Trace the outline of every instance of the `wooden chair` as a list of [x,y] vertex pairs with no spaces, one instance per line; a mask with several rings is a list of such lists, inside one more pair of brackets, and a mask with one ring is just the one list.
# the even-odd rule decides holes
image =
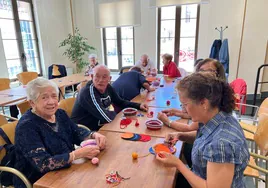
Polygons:
[[119,74],[121,74],[129,71],[129,69],[133,66],[125,66],[121,68]]
[[8,123],[8,120],[6,119],[12,119],[10,120],[18,121],[18,119],[8,116],[4,114],[0,114],[0,126],[1,126]]
[[[253,134],[254,134],[254,140],[259,149],[261,154],[259,154],[259,152],[252,153],[254,152],[250,152],[251,157],[248,166],[244,172],[244,175],[247,176],[254,177],[256,180],[256,187],[258,187],[258,179],[263,180],[265,183],[265,187],[268,188],[268,162],[267,164],[268,158],[267,156],[268,152],[268,114],[264,113],[263,113],[259,115],[259,119],[257,128],[256,132],[251,132],[251,130],[246,130],[249,132]],[[265,159],[265,162],[266,168],[261,167],[260,168],[259,163],[264,161]],[[260,172],[266,175],[264,180],[260,175]]]
[[30,103],[27,101],[23,101],[25,102],[22,102],[18,104],[17,103],[17,107],[18,107],[21,114],[22,115],[26,112],[31,108]]
[[[19,171],[13,168],[2,166],[0,166],[0,171],[8,172],[13,174],[19,177],[24,183],[27,188],[32,188],[32,186],[28,179]],[[5,124],[1,126],[1,127],[6,134],[9,138],[12,144],[14,144],[15,134],[15,130],[17,123],[17,121],[14,122]],[[6,153],[5,149],[2,149],[0,152],[0,161],[2,160]],[[0,145],[2,145],[6,144],[6,143],[0,135]]]
[[76,98],[66,98],[68,99],[64,99],[59,102],[59,108],[65,110],[69,117],[71,117],[72,111]]
[[27,83],[34,79],[38,77],[38,73],[36,72],[22,72],[16,75],[19,81],[22,85],[27,85]]

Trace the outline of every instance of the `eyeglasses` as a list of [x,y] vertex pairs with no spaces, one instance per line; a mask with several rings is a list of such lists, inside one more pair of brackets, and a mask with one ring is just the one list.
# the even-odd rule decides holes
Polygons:
[[186,112],[186,108],[187,106],[190,102],[186,103],[181,103],[180,106],[184,112],[185,110]]

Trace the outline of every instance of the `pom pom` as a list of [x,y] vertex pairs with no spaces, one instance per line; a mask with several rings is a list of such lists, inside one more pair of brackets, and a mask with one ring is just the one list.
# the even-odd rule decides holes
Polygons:
[[153,116],[154,112],[152,111],[150,111],[150,115]]
[[92,158],[91,163],[95,165],[97,165],[99,163],[99,159],[97,157],[93,157],[95,158]]
[[168,99],[166,102],[167,106],[171,105],[170,104],[170,101]]
[[133,160],[137,160],[138,156],[139,155],[135,152],[132,153],[132,158]]

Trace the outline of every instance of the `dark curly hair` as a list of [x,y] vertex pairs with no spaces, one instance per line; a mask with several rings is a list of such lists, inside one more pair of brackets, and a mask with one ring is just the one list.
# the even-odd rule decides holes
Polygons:
[[186,92],[187,97],[191,99],[196,102],[200,102],[201,100],[206,99],[209,101],[212,108],[219,108],[220,111],[223,111],[227,113],[231,113],[235,106],[234,94],[232,89],[227,82],[210,74],[197,73],[193,73],[180,81],[177,86],[178,91],[182,91]]

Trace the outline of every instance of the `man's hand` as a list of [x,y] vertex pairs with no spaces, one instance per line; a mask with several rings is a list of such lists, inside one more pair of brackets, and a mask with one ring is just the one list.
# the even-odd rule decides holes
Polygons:
[[147,112],[148,110],[148,105],[144,103],[141,103],[140,105],[140,109],[143,111]]

